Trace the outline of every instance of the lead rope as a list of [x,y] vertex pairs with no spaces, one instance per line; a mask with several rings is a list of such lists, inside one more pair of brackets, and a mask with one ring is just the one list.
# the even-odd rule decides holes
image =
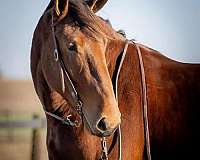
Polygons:
[[[151,156],[150,139],[149,129],[148,118],[148,111],[147,94],[146,78],[145,75],[144,64],[142,55],[141,51],[139,47],[134,41],[135,40],[131,40],[132,43],[135,44],[137,50],[140,66],[142,80],[142,84],[143,100],[143,116],[144,120],[145,134],[146,147],[147,157],[148,160],[151,160]],[[122,56],[121,60],[117,74],[115,86],[115,94],[117,102],[118,102],[118,89],[117,91],[118,85],[118,80],[121,69],[125,58],[128,47],[130,41],[128,40],[126,40],[126,42]],[[121,132],[121,128],[119,125],[118,132],[119,133],[118,140],[118,160],[121,160],[122,158],[122,141]]]
[[148,110],[147,93],[146,79],[145,75],[144,64],[142,55],[141,51],[139,47],[134,41],[135,40],[131,40],[131,41],[136,47],[138,55],[140,66],[142,82],[142,86],[143,98],[143,115],[145,131],[145,137],[146,145],[147,159],[150,160],[151,160],[151,155],[150,138],[149,130],[148,115]]

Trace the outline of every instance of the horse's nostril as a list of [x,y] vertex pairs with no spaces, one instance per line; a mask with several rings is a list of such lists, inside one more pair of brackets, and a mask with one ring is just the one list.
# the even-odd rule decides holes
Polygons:
[[107,131],[108,129],[108,123],[106,122],[106,118],[103,118],[98,122],[97,127],[98,129],[102,131]]

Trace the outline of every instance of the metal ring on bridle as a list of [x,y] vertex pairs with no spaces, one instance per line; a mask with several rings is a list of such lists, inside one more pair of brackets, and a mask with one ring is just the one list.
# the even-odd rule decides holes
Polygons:
[[76,104],[76,109],[80,115],[81,113],[82,115],[82,111],[83,103],[80,101],[79,100]]
[[56,62],[57,62],[59,58],[58,55],[58,50],[56,49],[54,49],[54,57]]

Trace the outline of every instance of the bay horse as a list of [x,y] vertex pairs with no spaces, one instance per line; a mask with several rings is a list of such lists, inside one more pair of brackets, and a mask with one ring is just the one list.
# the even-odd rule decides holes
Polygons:
[[[111,146],[110,154],[104,159],[116,160],[118,155],[118,148],[115,141],[118,129],[121,123],[122,137],[122,160],[142,160],[144,159],[173,160],[196,159],[199,155],[200,133],[199,129],[200,99],[200,64],[188,64],[177,62],[166,57],[157,51],[143,45],[126,40],[126,38],[119,34],[105,21],[94,14],[103,7],[107,0],[51,0],[47,8],[40,19],[34,33],[31,52],[31,71],[35,89],[46,113],[47,123],[47,143],[48,155],[50,160],[98,160],[102,159],[102,145],[102,139],[107,136],[107,146]],[[116,84],[117,81],[118,86],[117,99],[115,96]]]

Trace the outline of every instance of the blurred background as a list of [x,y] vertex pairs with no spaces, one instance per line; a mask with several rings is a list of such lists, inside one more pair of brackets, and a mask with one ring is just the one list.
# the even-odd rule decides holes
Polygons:
[[[1,20],[0,31],[0,93],[0,160],[43,160],[47,159],[45,143],[45,123],[43,111],[38,99],[33,88],[30,72],[30,51],[33,32],[36,25],[45,8],[48,4],[49,0],[13,0],[11,1],[2,1],[0,7]],[[124,29],[129,39],[135,39],[139,42],[144,44],[161,52],[168,57],[178,61],[190,63],[196,63],[200,62],[200,1],[196,0],[156,0],[152,1],[144,0],[110,0],[106,5],[98,14],[104,18],[109,19],[116,30],[120,29]]]

